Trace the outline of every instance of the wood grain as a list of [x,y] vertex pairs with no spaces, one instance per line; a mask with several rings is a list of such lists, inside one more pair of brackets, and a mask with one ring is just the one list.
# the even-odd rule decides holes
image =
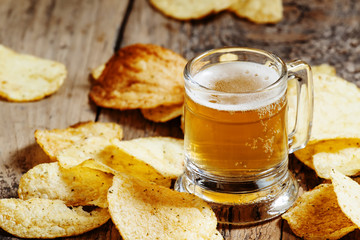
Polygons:
[[[20,176],[32,166],[47,159],[43,152],[35,143],[33,134],[35,129],[52,128],[63,128],[81,121],[96,120],[96,107],[88,102],[88,92],[90,85],[88,78],[90,69],[104,62],[113,51],[118,32],[118,28],[124,15],[127,5],[127,1],[95,0],[84,1],[78,0],[38,0],[34,1],[26,0],[19,1],[5,0],[0,3],[0,43],[12,48],[17,51],[63,62],[68,70],[68,76],[64,84],[56,94],[40,101],[27,103],[15,103],[0,101],[0,196],[4,198],[17,197],[17,188]],[[115,231],[108,231],[112,225],[108,225],[107,229],[98,230],[78,238],[81,239],[109,239],[108,235]],[[116,236],[112,234],[116,240],[120,235],[115,230]],[[7,235],[1,231],[0,238]]]
[[[326,62],[336,67],[338,74],[360,86],[360,6],[356,0],[313,0],[284,0],[284,19],[278,24],[258,25],[239,18],[227,11],[195,21],[179,21],[166,17],[151,6],[147,0],[18,0],[2,0],[0,6],[0,43],[12,48],[17,51],[63,62],[68,68],[69,74],[64,85],[56,94],[40,101],[28,103],[15,103],[0,101],[0,198],[16,197],[18,184],[20,176],[31,167],[41,162],[48,161],[47,157],[35,143],[33,133],[35,129],[52,128],[63,128],[80,121],[92,120],[117,122],[124,127],[125,140],[145,136],[164,136],[183,137],[179,118],[165,123],[155,123],[145,120],[139,111],[122,111],[98,108],[87,98],[90,85],[88,75],[91,69],[105,62],[112,55],[114,48],[118,48],[139,42],[157,44],[176,51],[188,59],[208,49],[226,46],[239,46],[259,48],[273,52],[285,60],[302,59],[313,65]],[[285,221],[278,218],[274,220],[253,226],[241,227],[219,224],[218,228],[226,240],[245,239],[283,239],[290,240],[299,239],[294,235]],[[322,182],[315,173],[290,155],[290,169],[298,180],[302,192],[312,188]],[[93,231],[70,239],[121,239],[120,234],[110,220],[107,224]],[[360,239],[360,231],[357,230],[341,239],[346,240]],[[1,230],[0,239],[18,239]]]

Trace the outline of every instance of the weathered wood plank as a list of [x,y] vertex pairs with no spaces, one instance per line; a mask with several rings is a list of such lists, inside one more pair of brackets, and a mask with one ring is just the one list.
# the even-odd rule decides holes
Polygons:
[[[68,76],[64,84],[56,94],[40,101],[25,103],[13,103],[1,100],[0,105],[0,198],[17,197],[17,188],[20,176],[33,165],[48,160],[42,151],[35,143],[33,134],[35,129],[50,128],[63,128],[81,121],[96,120],[96,106],[89,104],[88,95],[90,84],[88,78],[90,70],[104,62],[113,51],[118,32],[118,28],[125,13],[128,1],[109,0],[105,1],[99,0],[25,0],[19,1],[5,0],[0,3],[0,43],[17,51],[59,61],[65,64],[68,70]],[[100,229],[79,237],[79,239],[119,239],[118,232],[112,230],[112,224],[108,224]],[[0,238],[16,239],[0,230]]]

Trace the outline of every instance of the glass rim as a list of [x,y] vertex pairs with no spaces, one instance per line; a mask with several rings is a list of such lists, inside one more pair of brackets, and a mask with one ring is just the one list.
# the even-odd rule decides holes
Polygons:
[[[253,48],[243,47],[220,47],[222,48],[217,48],[206,51],[196,56],[188,61],[184,69],[183,74],[185,82],[189,82],[202,90],[216,94],[227,95],[238,95],[253,94],[265,92],[273,89],[280,85],[285,77],[287,73],[287,67],[285,62],[277,55],[272,53],[265,50]],[[191,72],[191,68],[194,63],[206,57],[215,53],[222,53],[220,52],[229,53],[236,52],[234,51],[241,52],[254,53],[258,53],[267,57],[271,59],[275,62],[279,62],[281,67],[280,74],[278,79],[266,87],[254,90],[241,92],[227,92],[215,90],[204,86],[195,81]],[[236,60],[233,62],[240,61],[242,60]]]

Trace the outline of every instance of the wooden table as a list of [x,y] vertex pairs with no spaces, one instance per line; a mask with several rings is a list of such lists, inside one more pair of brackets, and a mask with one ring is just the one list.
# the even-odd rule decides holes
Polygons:
[[[34,165],[48,160],[45,155],[35,142],[33,133],[37,129],[64,128],[81,121],[117,122],[124,127],[125,139],[147,136],[167,136],[182,137],[179,119],[159,124],[145,120],[139,111],[121,111],[98,108],[88,98],[90,84],[88,77],[91,69],[105,62],[117,48],[138,42],[157,44],[171,49],[181,54],[188,59],[208,49],[224,46],[243,46],[261,48],[275,53],[287,61],[299,58],[313,65],[327,63],[335,66],[339,75],[360,85],[360,5],[357,0],[284,0],[284,20],[277,25],[256,25],[227,12],[211,16],[203,20],[182,22],[167,18],[149,5],[148,0],[2,0],[0,6],[0,43],[12,48],[17,51],[63,62],[67,67],[69,73],[65,83],[57,93],[43,100],[29,103],[14,103],[0,100],[0,198],[16,197],[20,176]],[[225,239],[298,239],[292,232],[286,222],[278,218],[269,222],[249,227],[240,227],[224,225],[218,226]],[[312,188],[321,182],[314,172],[291,156],[290,167],[301,185],[301,191]],[[107,224],[93,231],[71,239],[121,239],[120,235],[110,220]],[[360,239],[360,231],[356,230],[342,239]],[[1,230],[0,230],[0,239],[18,239]]]

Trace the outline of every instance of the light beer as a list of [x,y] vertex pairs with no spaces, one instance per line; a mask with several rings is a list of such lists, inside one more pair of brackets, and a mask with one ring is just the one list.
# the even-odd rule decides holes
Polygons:
[[[194,91],[186,90],[185,103],[185,153],[188,160],[192,162],[195,166],[205,172],[218,176],[231,177],[251,175],[263,172],[277,166],[283,161],[287,160],[288,148],[288,138],[286,130],[286,113],[287,103],[285,93],[285,89],[276,94],[267,93],[260,90],[267,88],[279,79],[279,74],[273,69],[267,66],[255,63],[239,62],[231,62],[214,65],[206,68],[193,77],[193,81],[205,88],[215,90],[213,94],[207,95]],[[232,97],[220,95],[224,93],[233,93]]]

